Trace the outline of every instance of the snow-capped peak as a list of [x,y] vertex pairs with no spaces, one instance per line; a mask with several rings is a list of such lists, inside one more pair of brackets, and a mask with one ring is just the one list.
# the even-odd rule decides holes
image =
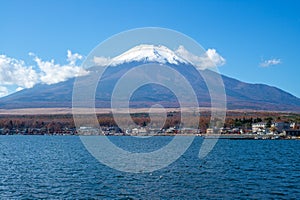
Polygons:
[[122,62],[143,61],[153,62],[164,63],[177,64],[182,63],[186,63],[186,61],[181,58],[174,53],[173,51],[168,48],[164,46],[158,45],[160,46],[148,45],[138,45],[140,46],[133,47],[133,48],[114,58],[113,61],[117,64],[124,63]]
[[137,62],[155,62],[159,63],[164,64],[168,63],[177,65],[182,64],[190,64],[195,66],[199,68],[203,68],[212,67],[217,65],[221,66],[221,65],[225,64],[225,59],[217,53],[215,49],[209,49],[201,55],[198,56],[191,53],[186,49],[182,46],[179,46],[177,50],[173,51],[166,47],[167,46],[157,45],[142,44],[132,48],[117,56],[112,58],[102,57],[94,57],[94,63],[101,66],[116,66],[124,63]]
[[102,64],[100,63],[107,65],[114,66],[125,63],[136,62],[156,62],[164,64],[166,63],[173,64],[188,63],[187,61],[177,55],[176,54],[175,52],[164,46],[160,45],[157,46],[155,45],[142,44],[134,47],[123,53],[111,59],[97,57],[93,60],[98,64]]

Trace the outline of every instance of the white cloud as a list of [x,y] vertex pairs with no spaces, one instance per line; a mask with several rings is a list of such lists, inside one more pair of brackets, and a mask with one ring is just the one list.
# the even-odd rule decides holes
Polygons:
[[[61,82],[74,77],[87,75],[88,71],[80,67],[77,62],[83,59],[83,56],[77,53],[72,53],[69,49],[67,52],[67,64],[58,64],[53,60],[47,61],[43,60],[34,54],[29,52],[29,56],[33,56],[36,66],[27,65],[24,61],[9,57],[5,55],[0,55],[0,96],[8,95],[9,93],[19,91],[26,88],[30,88],[39,83],[46,84],[52,84]],[[201,56],[197,56],[189,52],[181,45],[174,53],[174,55],[183,58],[183,60],[187,61],[202,69],[210,67],[225,65],[226,60],[220,55],[219,55],[215,49],[208,49],[205,54]],[[99,64],[100,62],[104,67],[112,62],[114,58],[99,57],[95,57],[94,62]],[[271,61],[265,61],[268,65],[272,65],[280,63],[280,59]],[[18,88],[13,91],[8,88]]]
[[26,88],[30,88],[34,86],[38,81],[38,75],[36,71],[34,70],[32,66],[26,66],[25,62],[23,61],[8,57],[5,55],[0,55],[0,85],[15,85]]
[[17,92],[20,91],[24,89],[23,87],[18,87],[18,89],[17,87],[15,91]]
[[40,80],[41,83],[50,84],[58,83],[64,81],[68,80],[67,79],[79,76],[87,75],[88,73],[87,71],[79,66],[76,66],[76,61],[77,63],[78,59],[82,59],[82,56],[78,54],[73,54],[68,49],[67,61],[68,59],[69,63],[65,65],[55,64],[54,60],[48,61],[44,61],[39,58],[35,56],[34,60],[37,64],[40,70],[39,76]]
[[[9,57],[5,55],[0,55],[0,96],[6,95],[12,92],[19,91],[25,88],[30,88],[39,83],[52,84],[67,80],[67,79],[88,74],[88,71],[75,64],[84,57],[77,53],[73,54],[69,49],[67,55],[67,59],[68,63],[63,65],[55,63],[54,60],[48,61],[44,61],[33,53],[29,53],[29,55],[35,57],[32,59],[36,62],[37,66],[33,66],[27,65],[24,61]],[[14,91],[10,91],[7,86],[14,86],[18,88]]]
[[109,65],[112,61],[112,59],[108,57],[109,58],[105,57],[94,57],[94,60],[93,60],[95,64],[99,65],[100,66],[105,66]]
[[178,46],[180,47],[176,50],[176,54],[180,56],[184,59],[191,63],[200,69],[210,68],[213,67],[225,65],[226,61],[221,55],[219,55],[215,49],[208,49],[203,55],[199,56],[195,55],[191,53],[182,46]]
[[280,59],[268,59],[270,60],[265,60],[260,63],[259,65],[262,67],[268,67],[273,65],[277,65],[282,63]]
[[214,65],[219,66],[221,66],[225,65],[226,61],[221,55],[219,55],[215,49],[208,49],[206,52],[207,55],[211,60],[214,64]]
[[6,87],[2,86],[0,86],[0,97],[6,96],[8,93],[8,89]]
[[184,63],[190,63],[200,69],[212,68],[213,67],[225,65],[226,61],[215,49],[209,49],[201,55],[197,55],[193,54],[186,49],[181,45],[177,50],[173,51],[163,46],[145,45],[140,45],[132,48],[120,55],[112,58],[108,57],[94,57],[93,62],[100,66],[106,66],[110,65],[113,66],[127,62],[134,61],[141,61],[146,59],[149,60],[154,60],[161,63],[165,63],[166,61],[170,63],[175,64],[179,62]]
[[80,60],[84,59],[83,58],[83,56],[77,53],[72,54],[72,53],[69,49],[67,52],[67,60],[69,63],[69,65],[75,66],[77,61]]

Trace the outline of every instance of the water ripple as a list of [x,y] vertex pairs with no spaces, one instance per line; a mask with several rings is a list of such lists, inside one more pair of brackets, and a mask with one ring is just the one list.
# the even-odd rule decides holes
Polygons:
[[[0,199],[133,199],[208,199],[300,199],[300,160],[299,155],[300,141],[251,141],[219,140],[212,152],[203,161],[197,158],[202,139],[198,137],[185,154],[178,160],[166,168],[150,173],[135,174],[119,172],[101,164],[86,151],[78,137],[73,136],[0,136]],[[139,145],[137,151],[147,152],[150,148],[154,149],[169,142],[171,137],[157,137],[146,145]],[[138,142],[135,138],[132,144],[129,137],[113,137],[109,139],[116,144],[122,144],[124,148],[133,149]],[[148,149],[139,149],[143,147]]]

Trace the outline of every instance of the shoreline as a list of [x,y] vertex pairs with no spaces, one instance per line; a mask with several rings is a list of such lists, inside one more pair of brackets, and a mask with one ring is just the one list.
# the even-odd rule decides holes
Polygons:
[[[60,107],[56,108],[31,108],[9,109],[0,109],[0,115],[59,115],[74,114],[72,108],[63,108],[65,107],[59,108]],[[241,109],[227,109],[226,112],[239,113],[280,113],[284,114],[285,113],[289,113],[300,114],[300,112],[294,111],[281,111],[263,110]],[[95,108],[95,113],[98,114],[105,114],[112,113],[112,111],[119,113],[127,113],[127,109],[121,109],[101,108]],[[181,111],[181,108],[153,108],[152,107],[151,112],[163,113],[164,112],[177,112]],[[129,109],[130,113],[148,113],[150,108],[131,108]],[[91,114],[91,109],[81,108],[77,108],[75,114]],[[201,107],[197,108],[194,109],[198,109],[201,112],[210,112],[212,108],[206,107]],[[182,108],[182,110],[186,110],[186,109],[190,110],[192,108]]]
[[300,140],[300,137],[281,137],[278,135],[265,135],[245,134],[220,134],[222,135],[214,134],[158,134],[138,135],[123,135],[119,134],[103,135],[104,134],[96,135],[90,135],[70,134],[8,134],[4,135],[0,135],[0,137],[7,136],[70,136],[83,137],[81,136],[87,137],[91,136],[110,137],[137,137],[141,138],[158,137],[173,137],[177,136],[184,137],[201,137],[204,139],[213,139],[232,140]]

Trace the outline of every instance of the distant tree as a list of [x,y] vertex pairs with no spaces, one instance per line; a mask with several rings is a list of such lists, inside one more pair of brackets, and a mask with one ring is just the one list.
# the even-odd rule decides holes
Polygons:
[[234,127],[241,127],[242,125],[242,121],[241,120],[236,118],[235,120]]
[[260,118],[255,118],[254,120],[253,118],[253,123],[257,123],[262,122],[262,119]]
[[268,128],[270,128],[271,127],[273,118],[271,117],[269,117],[265,119],[267,121],[266,126]]
[[278,115],[277,120],[281,120],[281,117],[279,116]]
[[270,131],[273,132],[275,132],[277,130],[275,126],[271,126],[273,127],[270,127]]
[[146,127],[147,125],[146,121],[144,121],[142,125],[142,127]]
[[14,127],[13,122],[12,120],[9,120],[4,123],[4,127],[8,129],[12,129]]

